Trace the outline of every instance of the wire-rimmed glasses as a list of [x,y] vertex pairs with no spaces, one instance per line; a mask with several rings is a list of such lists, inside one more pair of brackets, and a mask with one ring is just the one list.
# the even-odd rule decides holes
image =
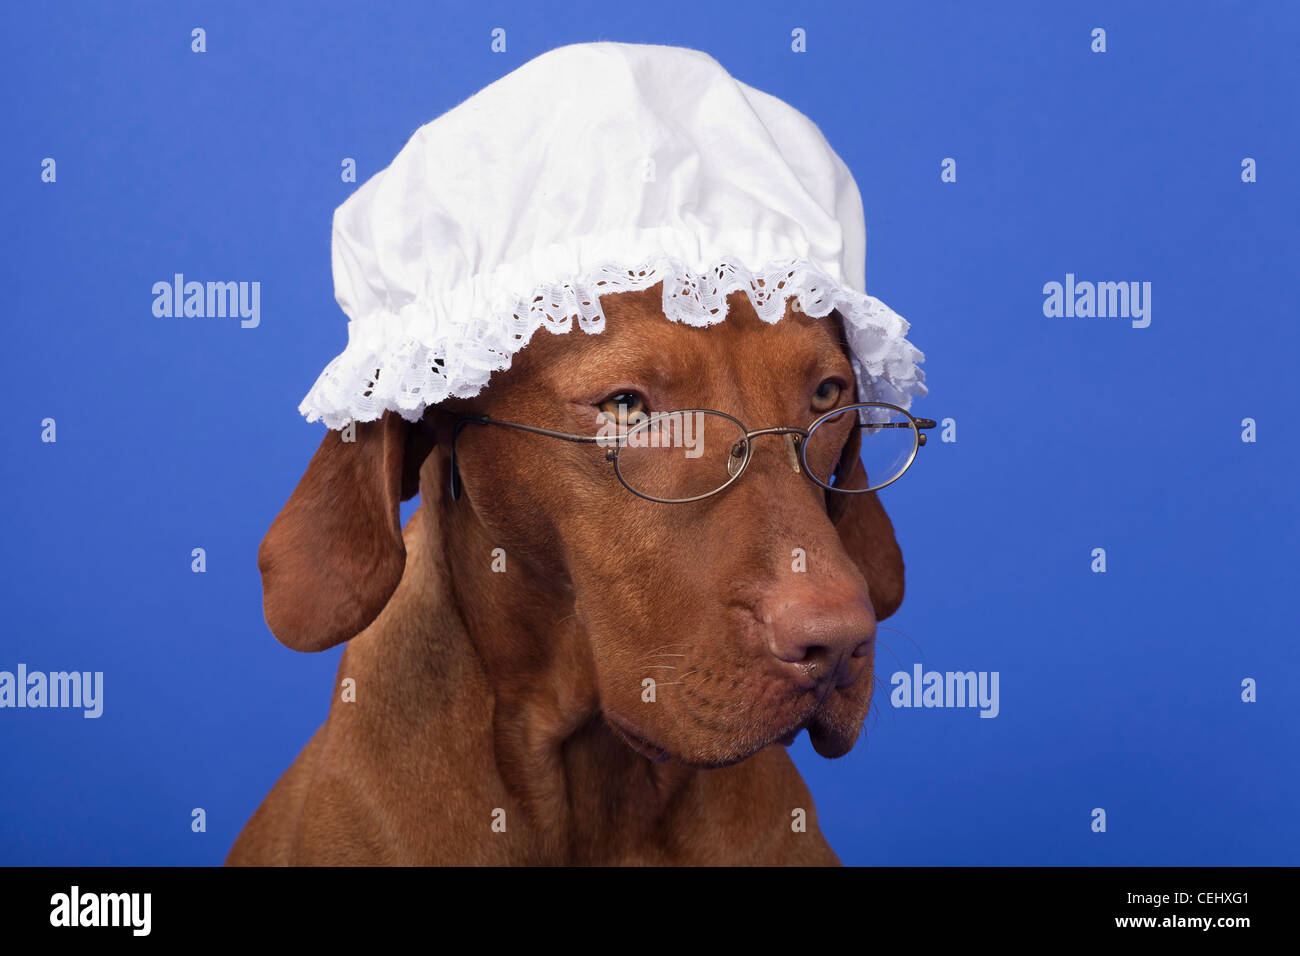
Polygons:
[[[784,437],[790,466],[830,492],[854,494],[876,491],[896,481],[910,467],[927,438],[923,430],[937,428],[936,421],[915,417],[899,406],[878,402],[863,402],[832,409],[804,428],[781,426],[750,430],[734,416],[712,409],[688,409],[628,416],[621,420],[605,415],[597,435],[579,435],[481,416],[466,416],[457,421],[451,451],[451,493],[455,501],[462,491],[456,461],[456,441],[462,428],[468,424],[498,425],[571,442],[601,446],[620,483],[631,493],[648,500],[668,504],[688,503],[718,494],[739,479],[753,458],[755,438],[772,435]],[[852,468],[852,455],[846,454],[856,443],[863,468]]]

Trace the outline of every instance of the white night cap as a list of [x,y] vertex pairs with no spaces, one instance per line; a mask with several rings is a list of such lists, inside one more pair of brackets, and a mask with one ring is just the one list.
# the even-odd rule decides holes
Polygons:
[[330,428],[376,419],[389,409],[414,422],[431,404],[479,393],[539,329],[600,333],[605,323],[599,296],[663,284],[663,310],[668,319],[702,327],[726,319],[728,293],[743,289],[764,321],[779,321],[791,296],[814,318],[837,310],[843,318],[861,399],[908,406],[912,396],[925,394],[922,354],[905,339],[909,323],[864,290],[865,231],[861,199],[852,175],[809,118],[782,101],[735,80],[707,53],[676,47],[601,42],[562,47],[538,56],[417,131],[388,168],[372,177],[335,211],[331,258],[337,300],[349,319],[347,348],[329,363],[299,408],[309,421],[323,420]]

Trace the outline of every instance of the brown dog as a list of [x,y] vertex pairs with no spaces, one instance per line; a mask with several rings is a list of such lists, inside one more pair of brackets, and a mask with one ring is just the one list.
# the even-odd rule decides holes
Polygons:
[[[666,505],[638,498],[618,483],[602,450],[506,428],[468,426],[456,444],[463,495],[455,501],[447,491],[455,416],[469,413],[590,435],[598,410],[633,401],[658,409],[713,408],[735,415],[749,428],[807,424],[829,408],[857,400],[837,315],[817,320],[792,309],[775,325],[758,320],[743,292],[731,295],[725,322],[697,329],[664,318],[658,288],[603,297],[608,328],[600,334],[537,335],[479,397],[432,408],[416,427],[395,416],[357,426],[355,443],[329,432],[261,547],[266,617],[276,637],[291,648],[314,652],[348,640],[329,717],[246,825],[227,859],[230,864],[818,864],[839,862],[818,829],[812,799],[783,746],[806,727],[819,754],[835,757],[851,749],[870,705],[875,626],[903,600],[903,565],[890,522],[875,494],[830,495],[790,466],[782,435],[755,437],[752,461],[736,483],[708,500]],[[399,502],[420,491],[423,503],[402,531]],[[806,552],[806,574],[791,571],[795,548]],[[840,467],[862,468],[850,441]],[[645,699],[646,678],[658,682],[652,702]]]

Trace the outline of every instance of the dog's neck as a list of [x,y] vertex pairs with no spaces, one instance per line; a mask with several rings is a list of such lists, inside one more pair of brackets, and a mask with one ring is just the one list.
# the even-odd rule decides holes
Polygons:
[[675,799],[691,786],[700,772],[671,761],[656,764],[634,752],[602,719],[593,656],[575,613],[573,589],[552,569],[530,565],[525,555],[505,553],[467,500],[452,502],[446,494],[423,499],[421,519],[408,529],[407,549],[426,549],[432,553],[424,559],[412,553],[407,568],[424,567],[425,587],[440,588],[490,686],[495,765],[507,790],[517,799],[539,836],[539,853],[553,860],[588,861],[626,853],[629,844],[650,843]]

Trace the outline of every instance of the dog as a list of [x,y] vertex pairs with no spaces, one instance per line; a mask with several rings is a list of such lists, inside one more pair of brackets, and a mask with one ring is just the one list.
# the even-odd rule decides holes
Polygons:
[[[751,459],[738,480],[708,499],[682,504],[650,502],[619,485],[602,448],[506,428],[456,425],[471,415],[589,434],[598,418],[628,408],[708,408],[730,413],[750,428],[807,425],[827,409],[858,400],[839,315],[813,319],[790,304],[777,323],[759,320],[743,291],[729,295],[726,320],[701,328],[667,320],[659,286],[602,297],[607,324],[602,333],[537,334],[477,397],[445,400],[412,425],[393,413],[356,426],[354,442],[331,430],[260,546],[266,620],[281,643],[312,652],[346,641],[329,716],[246,824],[228,856],[229,865],[335,864],[834,865],[840,861],[820,831],[813,800],[785,748],[805,728],[820,755],[837,758],[853,747],[871,703],[876,625],[903,602],[904,568],[894,529],[875,493],[829,494],[794,468],[781,434],[755,437]],[[862,469],[856,444],[846,438],[839,469]],[[398,505],[419,492],[422,503],[402,529]],[[806,571],[792,570],[795,549],[806,555]]]

